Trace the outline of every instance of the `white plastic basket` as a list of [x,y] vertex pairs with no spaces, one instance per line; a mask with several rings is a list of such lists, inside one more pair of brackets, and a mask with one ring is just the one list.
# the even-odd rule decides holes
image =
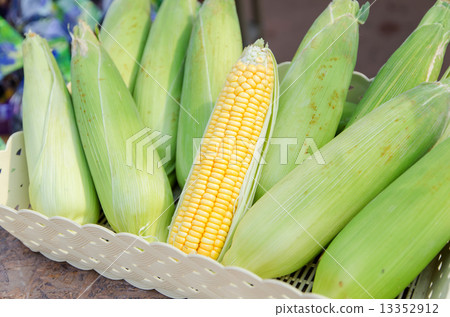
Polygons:
[[[136,235],[125,233],[115,233],[101,225],[93,224],[81,226],[68,219],[61,217],[48,218],[30,209],[28,194],[28,175],[23,137],[21,132],[11,136],[4,151],[0,151],[0,225],[34,252],[39,252],[51,260],[68,263],[82,270],[93,270],[110,279],[123,279],[136,287],[143,289],[154,289],[167,296],[174,298],[322,298],[311,292],[316,263],[311,263],[293,274],[277,279],[262,279],[250,272],[240,268],[224,266],[206,257],[195,255],[187,255],[165,243],[149,243]],[[448,245],[442,252],[399,297],[404,298],[450,298],[449,282],[450,276],[450,251]]]

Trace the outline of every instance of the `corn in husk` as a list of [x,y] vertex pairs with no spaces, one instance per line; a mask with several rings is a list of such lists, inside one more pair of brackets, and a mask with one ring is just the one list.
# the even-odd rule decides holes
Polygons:
[[[356,109],[364,94],[367,90],[372,80],[368,78],[363,74],[354,70],[352,77],[349,90],[347,94],[347,97],[343,107],[343,111],[337,130],[336,135],[343,131],[348,122]],[[291,62],[283,62],[278,65],[278,70],[279,80],[281,83],[289,69]]]
[[176,155],[176,172],[179,185],[183,187],[189,174],[196,153],[194,149],[199,145],[195,142],[202,137],[217,98],[225,82],[228,73],[242,52],[242,40],[234,0],[206,0],[202,5],[195,21],[187,53],[181,100],[181,107],[179,119]]
[[30,203],[33,209],[42,213],[49,217],[60,216],[68,218],[82,224],[98,222],[99,213],[99,205],[97,197],[78,133],[70,96],[66,88],[64,80],[46,40],[33,33],[28,33],[23,43],[24,73],[25,77],[23,101],[23,125],[30,185],[29,190]]
[[141,119],[134,101],[112,60],[86,24],[82,23],[74,29],[74,37],[72,43],[72,51],[73,101],[80,135],[99,198],[108,222],[115,231],[125,231],[144,237],[151,241],[165,241],[168,233],[168,226],[173,213],[173,199],[171,189],[163,167],[159,165],[159,158],[155,149],[146,135],[147,129]]
[[440,73],[447,46],[450,39],[450,4],[448,0],[438,0],[436,4],[428,11],[416,29],[397,50],[380,70],[364,96],[350,120],[347,127],[377,107],[398,95],[414,87],[423,82],[429,82],[436,81]]
[[197,0],[165,0],[159,10],[150,32],[141,62],[141,68],[138,72],[134,94],[134,98],[145,125],[155,131],[161,132],[163,137],[171,137],[157,147],[160,158],[166,158],[167,162],[164,165],[167,175],[175,172],[175,156],[179,109],[185,57],[195,15],[197,8]]
[[104,19],[99,37],[102,44],[114,62],[129,90],[133,91],[135,80],[139,65],[146,42],[151,23],[151,0],[115,0],[110,6]]
[[270,49],[264,46],[264,40],[259,40],[247,47],[229,74],[217,102],[202,140],[201,146],[176,211],[171,227],[171,231],[168,242],[186,253],[196,253],[217,259],[227,247],[237,223],[252,203],[263,159],[267,149],[267,142],[273,129],[278,106],[278,81],[276,61]]
[[334,239],[320,260],[314,280],[313,292],[332,298],[395,298],[427,265],[442,249],[450,238],[450,201],[449,197],[450,189],[450,138],[436,147],[390,185],[363,209]]
[[252,206],[238,225],[230,248],[223,258],[223,264],[243,267],[263,277],[275,277],[290,273],[300,268],[314,258],[362,208],[431,148],[441,134],[447,122],[450,100],[449,84],[426,83],[391,100],[369,114],[344,131],[285,177]]
[[[318,149],[334,137],[340,120],[356,61],[359,38],[359,23],[362,12],[367,12],[367,7],[360,9],[357,1],[349,0],[334,0],[319,18],[319,22],[314,24],[308,34],[316,34],[312,36],[307,35],[300,46],[300,50],[293,61],[281,84],[280,93],[280,109],[273,136],[272,144],[269,149],[256,195],[257,200],[281,179],[302,162],[309,152],[309,147],[305,150],[304,143],[309,137]],[[327,24],[324,17],[327,17]]]

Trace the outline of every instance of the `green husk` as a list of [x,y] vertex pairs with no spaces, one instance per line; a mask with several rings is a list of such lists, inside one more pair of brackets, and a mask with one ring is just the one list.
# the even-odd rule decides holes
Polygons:
[[371,80],[361,73],[355,71],[353,74],[350,86],[350,90],[348,92],[346,101],[344,104],[343,112],[338,126],[336,134],[338,134],[344,130],[346,126],[357,107],[362,98],[370,85]]
[[364,206],[429,150],[438,139],[447,123],[450,100],[449,85],[441,83],[425,83],[391,100],[369,114],[344,131],[284,178],[253,205],[238,225],[230,248],[224,257],[223,264],[242,267],[255,273],[264,278],[281,276],[297,270],[314,258]]
[[33,33],[28,33],[23,43],[24,73],[25,77],[23,101],[23,125],[30,185],[29,190],[30,202],[33,209],[42,213],[49,217],[60,216],[68,218],[81,224],[96,223],[99,217],[99,205],[94,186],[84,154],[78,133],[71,100],[63,78],[46,40]]
[[131,92],[133,90],[137,72],[139,68],[139,65],[146,42],[151,23],[151,0],[115,0],[110,6],[106,14],[99,37],[102,44],[114,62],[122,77]]
[[181,101],[182,108],[179,115],[176,157],[176,170],[177,178],[180,188],[184,186],[194,160],[196,141],[202,137],[217,98],[225,82],[228,73],[242,52],[242,42],[239,24],[234,0],[206,0],[202,5],[195,21],[188,49],[184,74]]
[[6,146],[2,138],[0,138],[0,150],[4,150]]
[[[269,147],[266,161],[256,195],[257,200],[267,191],[305,159],[310,151],[302,149],[305,141],[312,139],[316,147],[320,148],[334,138],[340,120],[356,61],[359,38],[359,6],[357,1],[349,0],[335,0],[327,8],[310,30],[300,46],[299,50],[281,84],[280,93],[280,107],[273,135],[272,143]],[[282,145],[276,144],[282,141]]]
[[134,93],[134,99],[145,124],[152,130],[161,132],[165,136],[169,136],[171,139],[157,147],[159,156],[168,160],[164,165],[167,175],[175,172],[175,153],[181,91],[185,58],[197,6],[197,0],[165,0],[159,10],[150,32],[141,62],[142,67],[138,73]]
[[278,64],[278,71],[279,81],[282,81],[287,73],[290,67],[291,63],[292,62],[289,61],[285,62]]
[[[140,117],[133,99],[112,60],[86,24],[80,23],[74,30],[74,36],[72,44],[72,54],[73,98],[76,117],[81,138],[92,175],[106,217],[113,230],[120,232],[129,232],[146,238],[150,241],[165,241],[168,233],[168,227],[174,209],[171,188],[164,170],[159,164],[159,159],[156,150],[146,136],[146,128]],[[147,166],[146,170],[138,166]]]
[[450,237],[450,200],[447,196],[450,192],[450,138],[436,147],[396,180],[364,208],[342,231],[333,241],[319,262],[313,286],[313,292],[332,298],[395,298],[418,275],[446,244]]
[[395,52],[381,69],[368,89],[349,122],[347,127],[377,107],[398,95],[418,85],[423,82],[431,82],[437,80],[441,69],[447,46],[450,40],[450,3],[447,1],[438,0],[434,6],[428,11],[417,28]]

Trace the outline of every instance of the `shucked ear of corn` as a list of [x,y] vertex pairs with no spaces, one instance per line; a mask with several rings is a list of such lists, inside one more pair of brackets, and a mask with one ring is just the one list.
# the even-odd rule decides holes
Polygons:
[[387,186],[420,158],[436,142],[447,122],[450,100],[449,84],[426,83],[407,92],[391,100],[369,114],[344,131],[285,177],[252,206],[238,225],[230,248],[224,256],[223,264],[243,267],[263,277],[275,277],[290,273],[298,269],[314,258],[355,215]]
[[32,208],[50,217],[55,216],[62,216],[73,220],[81,224],[96,223],[99,216],[99,205],[94,186],[83,151],[77,129],[71,101],[63,78],[46,40],[33,33],[28,33],[23,43],[24,74],[25,78],[23,101],[23,124],[30,184],[29,193]]
[[313,292],[333,298],[394,298],[411,282],[442,249],[450,238],[450,200],[448,196],[450,192],[450,138],[437,146],[384,190],[355,217],[332,242],[319,262],[313,286]]
[[151,129],[162,133],[163,137],[171,138],[157,148],[160,158],[170,159],[164,165],[167,175],[175,172],[175,155],[179,108],[185,57],[188,44],[197,7],[197,0],[166,0],[162,3],[151,29],[141,62],[141,68],[138,72],[134,94],[137,106],[145,124]]
[[171,226],[168,242],[187,253],[197,253],[216,259],[225,250],[236,225],[242,216],[252,203],[262,161],[267,148],[266,140],[270,137],[276,116],[278,95],[278,81],[276,63],[272,53],[264,44],[263,40],[258,40],[255,44],[247,47],[227,78],[225,85],[221,92],[202,140],[201,146],[191,171]]
[[188,49],[184,74],[181,101],[181,107],[179,119],[176,155],[176,172],[179,185],[183,188],[194,160],[196,141],[202,137],[217,98],[222,88],[228,73],[242,52],[242,40],[234,0],[206,0],[199,11],[193,29]]
[[380,70],[364,96],[350,120],[347,127],[371,111],[385,102],[425,81],[430,82],[437,80],[440,72],[448,43],[450,39],[450,2],[447,0],[438,0],[434,6],[428,11],[416,29],[397,50]]
[[[170,186],[163,168],[159,166],[159,158],[151,142],[144,138],[146,128],[141,120],[136,106],[130,94],[113,62],[87,25],[82,23],[74,29],[74,37],[72,43],[72,54],[73,98],[78,127],[88,162],[104,213],[113,230],[133,233],[153,241],[165,241],[168,233],[167,229],[173,212],[173,200]],[[137,162],[142,162],[142,169]],[[135,149],[129,145],[136,145]]]
[[133,91],[136,75],[139,68],[139,64],[145,45],[151,23],[151,0],[115,0],[110,6],[104,20],[99,37],[102,44],[114,62],[128,88]]
[[[319,22],[314,24],[308,34],[314,33],[314,36],[308,36],[303,40],[299,50],[281,84],[280,93],[280,110],[274,131],[272,143],[269,147],[266,161],[256,195],[256,200],[305,159],[311,148],[303,146],[307,138],[313,141],[315,146],[319,148],[324,145],[334,137],[340,120],[356,61],[359,37],[359,18],[361,14],[357,0],[334,0],[320,17]],[[366,6],[360,10],[367,10]]]

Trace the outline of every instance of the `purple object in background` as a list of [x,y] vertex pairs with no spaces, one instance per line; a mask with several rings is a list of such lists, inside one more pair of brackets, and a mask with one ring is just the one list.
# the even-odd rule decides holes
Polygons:
[[24,81],[22,80],[16,91],[12,97],[10,98],[9,102],[8,102],[12,110],[12,133],[23,130],[22,129],[22,105],[23,91]]
[[24,28],[24,33],[31,31],[40,35],[44,37],[48,40],[58,38],[65,38],[69,39],[69,35],[67,29],[64,29],[61,22],[57,18],[53,17],[49,17],[31,22],[27,24]]
[[8,103],[1,103],[0,106],[0,134],[5,134],[9,133],[12,129],[12,124],[13,110],[10,104]]
[[14,21],[15,26],[20,29],[27,23],[34,20],[39,19],[43,17],[48,17],[52,15],[53,11],[53,4],[51,0],[12,0],[10,6],[8,14],[8,21]]

